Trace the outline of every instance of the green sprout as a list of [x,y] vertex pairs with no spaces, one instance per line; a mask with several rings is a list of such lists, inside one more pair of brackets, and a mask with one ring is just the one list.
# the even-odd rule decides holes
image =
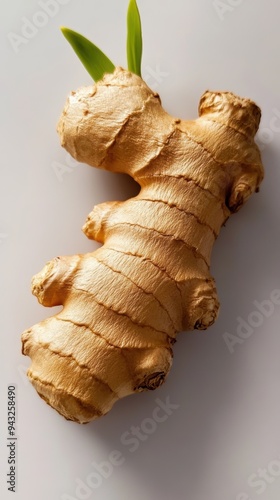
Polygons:
[[111,73],[114,71],[115,67],[111,61],[99,48],[86,38],[77,32],[65,27],[62,27],[61,30],[63,34],[74,50],[84,66],[92,78],[96,81],[102,79],[105,73]]
[[132,72],[140,76],[141,76],[141,70],[142,48],[142,36],[141,21],[139,11],[137,5],[136,0],[131,0],[128,7],[127,18],[127,55],[128,69]]
[[[102,79],[105,73],[113,73],[115,69],[115,66],[109,58],[94,44],[89,40],[79,33],[63,26],[61,30],[67,40],[94,81],[98,81]],[[141,21],[136,0],[130,0],[127,15],[127,55],[128,69],[141,77],[142,42],[142,36]]]

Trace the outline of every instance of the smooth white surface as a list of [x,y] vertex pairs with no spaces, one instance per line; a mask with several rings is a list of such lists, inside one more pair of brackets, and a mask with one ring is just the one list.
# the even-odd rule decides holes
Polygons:
[[[63,24],[79,31],[99,45],[117,64],[126,66],[125,41],[127,0],[72,0],[61,2],[57,13],[14,51],[7,35],[12,32],[20,36],[26,18],[39,20],[40,2],[32,0],[3,2],[1,13],[1,179],[0,183],[1,331],[1,392],[0,396],[1,448],[0,499],[41,500],[106,499],[163,500],[254,500],[260,497],[266,500],[280,500],[280,334],[280,305],[276,305],[273,314],[263,319],[244,342],[234,346],[234,354],[229,352],[224,339],[225,332],[237,335],[238,317],[247,320],[256,308],[254,301],[268,300],[273,290],[280,288],[280,201],[279,192],[280,170],[280,113],[279,30],[280,6],[277,0],[226,0],[222,2],[181,0],[139,0],[144,36],[143,76],[160,94],[165,107],[171,114],[194,119],[200,95],[207,89],[229,90],[257,101],[263,112],[259,142],[262,146],[266,177],[260,191],[223,229],[214,249],[211,271],[216,279],[221,305],[220,316],[215,325],[205,333],[181,334],[175,347],[173,368],[165,385],[157,391],[123,399],[105,418],[85,426],[67,422],[39,398],[24,375],[30,361],[21,355],[20,333],[49,314],[30,293],[30,277],[55,255],[82,253],[94,248],[79,229],[93,205],[105,200],[124,199],[135,193],[135,185],[125,178],[72,162],[60,146],[55,127],[69,90],[90,82],[90,78],[59,32],[59,26]],[[17,384],[18,401],[17,494],[7,492],[6,392],[8,383]],[[78,481],[98,481],[93,463],[107,462],[113,450],[120,450],[122,464],[114,467],[98,488],[76,491]],[[155,428],[150,420],[159,398],[162,402],[168,398],[179,407]],[[135,451],[120,437],[126,432],[126,440],[130,438],[131,426],[141,426],[148,431]],[[67,167],[60,182],[56,174],[57,162]],[[221,20],[215,7],[219,5]]]

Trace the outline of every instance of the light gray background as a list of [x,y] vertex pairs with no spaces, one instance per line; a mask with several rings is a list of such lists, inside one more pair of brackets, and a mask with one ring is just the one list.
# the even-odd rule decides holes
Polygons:
[[[60,33],[59,26],[63,24],[79,31],[99,45],[117,64],[126,66],[125,48],[127,0],[72,0],[61,2],[55,16],[45,19],[38,17],[41,2],[32,0],[15,0],[1,3],[1,180],[0,184],[1,340],[1,392],[0,396],[1,440],[1,497],[5,500],[13,496],[22,500],[71,500],[81,498],[99,499],[173,500],[279,500],[280,494],[280,305],[275,305],[274,312],[261,320],[244,342],[235,345],[231,354],[224,340],[225,332],[237,335],[238,317],[252,320],[256,301],[269,300],[273,290],[280,288],[279,250],[280,113],[279,32],[280,7],[278,0],[226,0],[220,2],[209,0],[139,0],[144,36],[143,75],[151,87],[159,91],[165,108],[172,114],[185,118],[196,118],[199,96],[208,88],[215,90],[230,90],[253,99],[261,106],[263,114],[259,138],[266,174],[261,190],[223,229],[214,249],[212,266],[221,302],[221,311],[217,323],[205,333],[181,334],[175,347],[174,365],[165,385],[157,391],[123,399],[105,418],[85,426],[67,422],[39,398],[24,376],[30,360],[21,355],[20,335],[23,330],[49,315],[50,311],[40,306],[30,292],[30,278],[53,256],[86,252],[98,246],[87,240],[80,229],[93,205],[107,200],[124,199],[135,193],[135,186],[127,178],[100,171],[72,162],[60,146],[55,127],[69,90],[91,82],[90,78]],[[7,471],[6,390],[9,383],[17,384],[18,402],[18,489],[15,495],[7,492],[5,475]],[[179,407],[145,439],[133,453],[121,440],[122,433],[131,431],[131,426],[145,426],[157,405],[155,398],[168,399]],[[124,458],[122,466],[116,466],[98,488],[76,492],[77,481],[86,482],[95,469],[92,464],[107,461],[112,450],[119,450]],[[20,36],[25,20],[46,23],[19,45],[17,54],[8,37],[12,32]]]

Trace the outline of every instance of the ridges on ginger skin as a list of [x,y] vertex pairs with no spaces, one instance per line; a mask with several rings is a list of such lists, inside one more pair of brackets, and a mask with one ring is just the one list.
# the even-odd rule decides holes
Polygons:
[[181,330],[205,329],[213,323],[218,315],[219,305],[214,280],[210,273],[211,250],[223,224],[258,188],[264,175],[259,151],[254,141],[260,118],[260,110],[253,102],[228,92],[207,92],[201,97],[198,120],[184,121],[170,116],[163,109],[158,95],[148,88],[141,78],[121,68],[117,69],[94,86],[83,87],[69,96],[58,126],[62,144],[73,157],[92,166],[129,174],[141,185],[138,196],[123,202],[110,202],[95,206],[86,221],[83,229],[88,238],[101,242],[103,246],[92,253],[55,259],[33,278],[33,292],[44,306],[63,305],[63,309],[56,315],[34,326],[23,334],[23,352],[33,359],[28,375],[41,397],[68,419],[84,423],[106,414],[118,399],[132,393],[155,388],[163,383],[172,365],[172,346]]

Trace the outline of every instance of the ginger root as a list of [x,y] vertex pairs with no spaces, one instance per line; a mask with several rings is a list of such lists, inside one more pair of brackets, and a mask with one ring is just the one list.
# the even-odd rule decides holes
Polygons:
[[32,292],[44,306],[64,305],[62,311],[27,330],[22,335],[23,353],[33,359],[27,375],[41,397],[67,419],[84,423],[106,414],[118,399],[135,392],[154,389],[163,383],[172,365],[172,348],[178,332],[183,330],[204,329],[213,324],[218,315],[219,305],[214,280],[209,271],[211,251],[221,227],[232,213],[236,212],[259,186],[263,178],[263,169],[259,150],[254,141],[261,115],[259,107],[248,99],[243,99],[229,92],[205,92],[199,103],[199,118],[193,121],[185,121],[172,117],[162,108],[159,96],[150,89],[140,77],[117,67],[113,74],[107,74],[95,85],[81,88],[69,96],[58,126],[62,145],[77,160],[96,167],[129,174],[140,184],[141,190],[137,196],[124,202],[110,202],[97,205],[89,215],[83,229],[88,237],[104,244],[93,253],[57,258],[48,263],[42,271],[33,278]]

